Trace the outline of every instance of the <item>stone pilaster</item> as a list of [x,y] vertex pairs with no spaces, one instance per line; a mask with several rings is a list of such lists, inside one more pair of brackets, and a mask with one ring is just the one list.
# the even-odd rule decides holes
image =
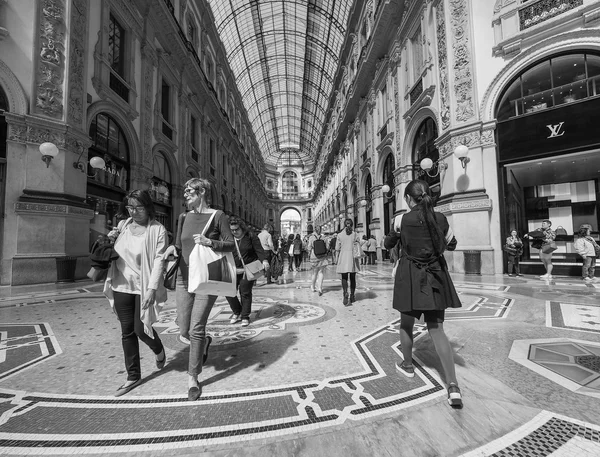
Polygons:
[[84,130],[86,99],[86,92],[85,88],[86,72],[87,29],[88,21],[88,0],[71,0],[70,28],[69,47],[69,64],[67,86],[68,101],[67,104],[67,123],[72,127]]

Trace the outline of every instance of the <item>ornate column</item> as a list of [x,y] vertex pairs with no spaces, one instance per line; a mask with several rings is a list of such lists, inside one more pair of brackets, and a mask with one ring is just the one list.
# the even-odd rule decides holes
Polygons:
[[152,125],[153,115],[152,102],[154,94],[153,85],[156,67],[157,67],[157,57],[155,51],[148,40],[144,39],[141,45],[141,70],[142,78],[141,97],[140,118],[141,140],[141,147],[144,156],[143,161],[147,163],[151,162],[152,140]]

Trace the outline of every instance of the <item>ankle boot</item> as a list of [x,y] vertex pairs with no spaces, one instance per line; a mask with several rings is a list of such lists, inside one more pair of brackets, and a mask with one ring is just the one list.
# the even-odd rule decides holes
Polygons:
[[347,280],[342,279],[343,297],[343,304],[346,305],[348,304],[348,291],[347,293],[348,288],[348,284]]
[[353,290],[351,290],[350,297],[350,303],[354,303],[356,301],[355,296],[355,291]]

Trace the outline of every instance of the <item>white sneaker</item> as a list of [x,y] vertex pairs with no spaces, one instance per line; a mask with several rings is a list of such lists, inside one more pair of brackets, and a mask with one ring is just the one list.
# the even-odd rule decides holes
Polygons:
[[589,283],[595,280],[591,279],[593,278],[586,277],[585,279],[584,277],[584,282]]
[[180,342],[184,344],[189,345],[191,344],[190,340],[186,338],[181,335],[179,337]]
[[547,279],[551,276],[547,274],[539,276],[539,279]]
[[232,314],[230,317],[230,324],[235,324],[241,320],[239,314]]

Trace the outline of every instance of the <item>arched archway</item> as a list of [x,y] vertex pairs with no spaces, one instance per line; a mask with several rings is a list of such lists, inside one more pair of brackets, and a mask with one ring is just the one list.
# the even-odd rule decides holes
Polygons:
[[302,226],[302,217],[300,209],[290,206],[281,209],[279,214],[280,228],[280,232],[282,235],[297,234],[301,234]]
[[435,164],[439,159],[439,151],[436,142],[438,135],[438,129],[435,121],[432,117],[428,117],[421,122],[417,129],[414,138],[412,146],[412,161],[413,165],[414,179],[419,179],[428,183],[430,187],[433,196],[438,197],[441,192],[441,186],[440,175],[431,176],[426,173],[420,168],[420,164],[423,159],[428,158]]
[[370,172],[365,179],[365,184],[364,188],[365,196],[367,203],[365,210],[365,234],[368,238],[371,235],[370,230],[370,225],[373,217],[372,202],[371,194],[372,188],[372,180]]

